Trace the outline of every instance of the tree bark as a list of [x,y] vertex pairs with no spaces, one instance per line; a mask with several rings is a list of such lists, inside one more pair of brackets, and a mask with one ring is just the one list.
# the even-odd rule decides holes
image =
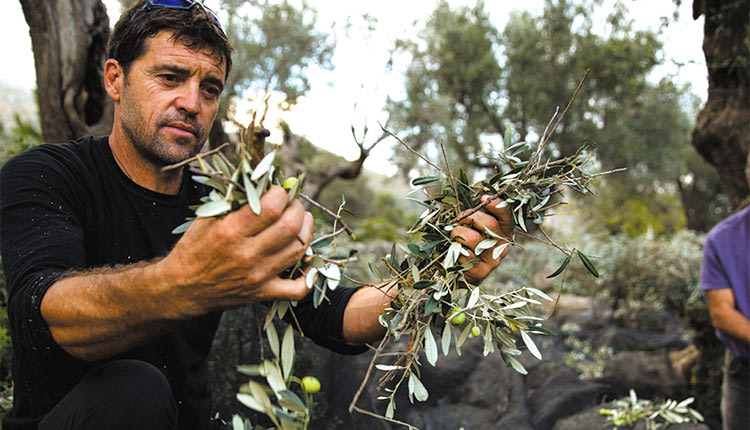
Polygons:
[[35,61],[39,110],[43,138],[49,142],[63,142],[85,135],[106,135],[112,130],[113,104],[105,92],[103,84],[103,65],[107,58],[106,47],[109,31],[109,20],[106,9],[101,0],[20,0],[26,20],[29,26]]
[[703,49],[707,63],[709,84],[707,102],[697,118],[692,137],[692,144],[705,159],[716,168],[727,193],[736,208],[749,194],[750,168],[750,48],[747,41],[749,17],[748,0],[693,0],[694,19],[703,14],[705,20]]

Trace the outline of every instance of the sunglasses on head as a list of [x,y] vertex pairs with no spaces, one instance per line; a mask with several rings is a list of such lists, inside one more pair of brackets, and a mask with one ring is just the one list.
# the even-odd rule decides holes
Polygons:
[[[199,6],[211,20],[216,27],[224,34],[224,30],[218,18],[213,11],[212,11],[199,0],[148,0],[142,7],[140,10],[150,10],[152,7],[159,8],[157,7],[188,10],[195,6]],[[135,17],[135,13],[131,18],[131,21]]]

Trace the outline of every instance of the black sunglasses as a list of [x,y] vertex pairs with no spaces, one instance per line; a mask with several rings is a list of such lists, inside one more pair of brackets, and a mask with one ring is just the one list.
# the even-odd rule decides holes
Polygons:
[[[225,33],[223,28],[218,18],[213,11],[212,11],[199,0],[148,0],[140,10],[149,10],[153,7],[159,7],[177,9],[183,9],[188,10],[195,6],[200,7],[218,29],[223,33]],[[131,21],[137,14],[137,12],[131,16]]]

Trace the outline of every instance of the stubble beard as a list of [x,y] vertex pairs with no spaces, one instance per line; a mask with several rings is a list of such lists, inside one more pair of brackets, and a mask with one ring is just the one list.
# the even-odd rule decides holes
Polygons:
[[[174,118],[161,115],[153,131],[149,132],[145,129],[143,121],[137,121],[133,122],[123,119],[122,123],[124,131],[130,141],[139,154],[148,161],[161,167],[175,164],[196,156],[200,151],[204,142],[202,129],[193,121],[188,118]],[[182,137],[175,137],[173,141],[167,141],[159,133],[163,126],[173,121],[180,121],[192,124],[196,130],[196,140]]]
[[[176,164],[196,156],[200,151],[206,139],[203,128],[194,117],[176,112],[166,112],[161,114],[153,125],[149,125],[143,116],[139,106],[134,103],[129,106],[123,105],[120,116],[122,129],[140,156],[150,163],[160,167]],[[160,131],[164,126],[177,121],[192,125],[195,131],[195,138],[175,137],[170,141],[160,135]]]

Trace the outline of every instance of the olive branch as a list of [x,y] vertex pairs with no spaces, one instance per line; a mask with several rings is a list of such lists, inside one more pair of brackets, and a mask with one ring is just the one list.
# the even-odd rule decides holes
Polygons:
[[639,399],[634,390],[630,389],[629,396],[611,401],[611,408],[599,408],[599,414],[604,417],[616,428],[623,426],[631,426],[639,420],[644,420],[647,430],[658,430],[666,428],[673,424],[703,422],[704,418],[698,411],[688,406],[694,402],[694,398],[690,397],[679,402],[669,399],[661,403],[657,403],[647,399]]

